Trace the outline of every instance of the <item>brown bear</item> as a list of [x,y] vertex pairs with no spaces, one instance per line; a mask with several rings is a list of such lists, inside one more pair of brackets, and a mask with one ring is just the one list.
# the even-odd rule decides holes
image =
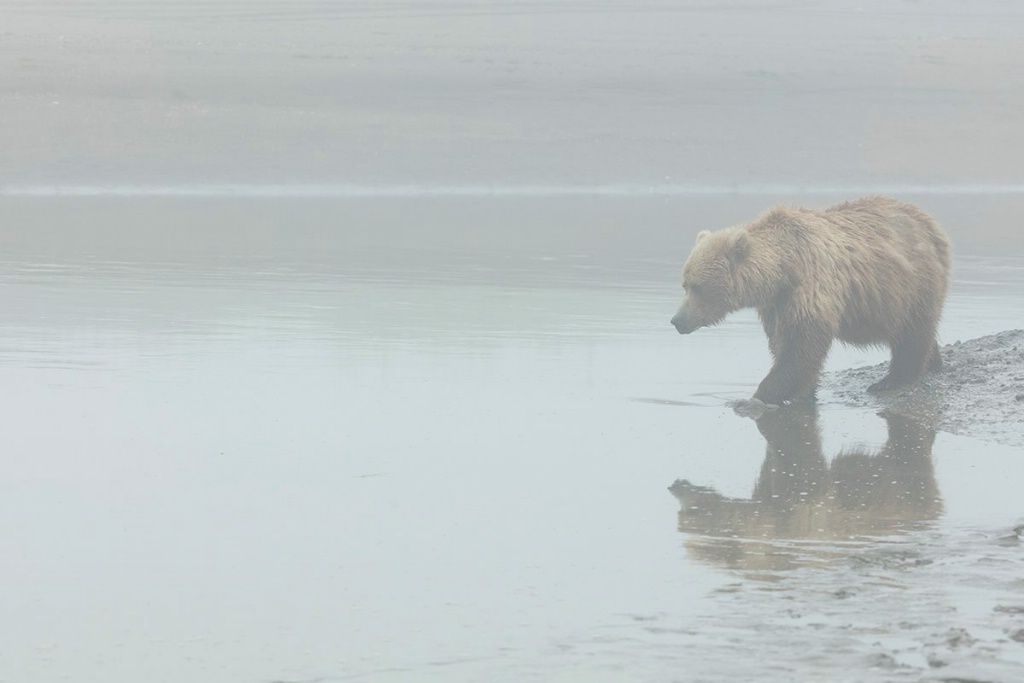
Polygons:
[[888,374],[868,390],[879,391],[914,383],[928,370],[942,368],[935,334],[948,288],[952,252],[946,236],[932,219],[917,207],[885,197],[866,197],[822,210],[784,207],[769,210],[754,222],[713,232],[702,231],[683,269],[684,301],[671,322],[681,335],[722,321],[731,311],[756,307],[768,340],[774,363],[753,396],[768,405],[812,401],[820,373],[834,339],[857,346],[888,345],[892,354]]

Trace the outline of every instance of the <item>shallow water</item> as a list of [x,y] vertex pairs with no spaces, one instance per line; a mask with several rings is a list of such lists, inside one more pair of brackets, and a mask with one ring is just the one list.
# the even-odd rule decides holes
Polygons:
[[[758,423],[732,414],[725,402],[750,395],[769,363],[765,341],[753,315],[739,314],[720,327],[680,339],[667,323],[678,301],[677,273],[694,231],[669,228],[668,214],[719,218],[722,198],[643,209],[643,202],[468,198],[410,201],[376,199],[3,198],[8,224],[2,261],[0,372],[3,376],[0,478],[2,680],[395,681],[810,680],[1020,679],[1024,596],[1017,534],[1024,463],[1020,450],[929,431],[823,401],[818,414]],[[962,257],[941,335],[948,341],[1000,331],[1024,318],[1024,258]],[[878,361],[884,353],[836,348],[831,367]],[[621,221],[644,215],[652,219],[624,236]],[[522,227],[493,238],[512,215]]]

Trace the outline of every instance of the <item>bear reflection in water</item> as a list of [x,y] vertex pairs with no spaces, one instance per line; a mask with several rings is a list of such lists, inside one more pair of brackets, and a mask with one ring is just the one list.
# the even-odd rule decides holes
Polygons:
[[935,480],[931,452],[936,430],[916,422],[892,415],[883,415],[888,425],[888,441],[877,454],[862,448],[842,449],[830,463],[823,452],[816,411],[811,407],[771,411],[757,420],[758,429],[767,441],[765,460],[750,499],[728,498],[711,489],[678,479],[669,489],[680,501],[678,529],[692,535],[686,546],[696,558],[718,566],[748,570],[780,570],[830,559],[840,547],[795,543],[799,541],[841,541],[897,533],[924,526],[942,513],[942,504]]

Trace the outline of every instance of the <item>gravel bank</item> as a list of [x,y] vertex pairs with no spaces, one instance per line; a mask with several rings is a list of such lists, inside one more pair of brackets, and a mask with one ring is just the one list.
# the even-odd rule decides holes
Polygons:
[[887,368],[888,363],[830,373],[822,381],[823,399],[859,407],[875,407],[888,412],[924,421],[943,431],[972,436],[1024,448],[1024,330],[1016,329],[964,342],[959,341],[942,347],[944,368],[940,373],[932,374],[913,388],[876,396],[866,393],[866,387],[881,378]]

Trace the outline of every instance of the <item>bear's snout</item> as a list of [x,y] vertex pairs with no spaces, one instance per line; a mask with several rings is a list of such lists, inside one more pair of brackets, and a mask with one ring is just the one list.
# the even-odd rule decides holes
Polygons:
[[670,321],[679,334],[689,334],[696,330],[699,326],[695,324],[686,316],[681,313],[677,313]]

